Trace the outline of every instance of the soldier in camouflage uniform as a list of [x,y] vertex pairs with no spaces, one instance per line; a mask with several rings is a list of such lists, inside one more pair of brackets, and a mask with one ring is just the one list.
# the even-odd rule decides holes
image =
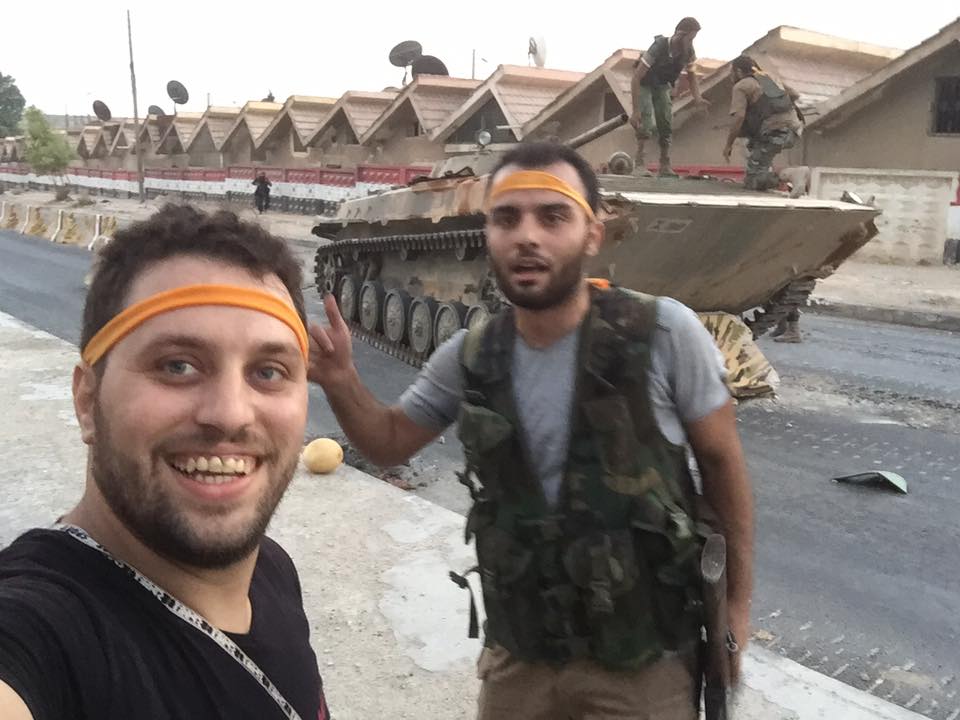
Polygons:
[[636,132],[637,146],[635,157],[636,172],[641,175],[650,175],[646,168],[645,143],[657,132],[660,147],[659,176],[664,177],[676,177],[671,165],[670,152],[672,141],[672,96],[674,85],[682,73],[686,71],[693,100],[698,105],[706,106],[710,103],[702,98],[694,65],[696,58],[693,42],[701,26],[695,18],[686,17],[679,22],[673,35],[669,37],[658,35],[650,47],[637,62],[631,84],[633,108],[630,121]]
[[778,174],[772,168],[773,159],[777,154],[796,145],[802,130],[802,116],[794,103],[799,95],[786,85],[782,85],[761,70],[751,57],[743,55],[733,60],[732,67],[734,82],[730,113],[734,118],[723,154],[728,163],[737,137],[747,137],[748,156],[744,184],[747,189],[767,190],[776,188],[780,182]]
[[[365,456],[382,467],[402,463],[456,421],[467,464],[461,480],[474,500],[465,529],[475,541],[486,615],[483,650],[478,662],[480,720],[584,720],[588,718],[696,720],[699,705],[702,602],[698,561],[707,525],[701,507],[709,504],[727,538],[729,624],[737,638],[746,640],[751,590],[752,500],[722,358],[693,311],[673,300],[644,295],[583,278],[585,262],[603,243],[604,226],[596,217],[600,197],[596,176],[577,152],[556,144],[531,142],[505,155],[488,185],[486,233],[491,266],[509,306],[483,326],[459,332],[438,349],[396,406],[381,405],[362,384],[352,361],[350,335],[330,294],[324,299],[330,327],[312,327],[310,378],[321,385],[348,438]],[[690,472],[688,448],[700,469],[701,493]]]

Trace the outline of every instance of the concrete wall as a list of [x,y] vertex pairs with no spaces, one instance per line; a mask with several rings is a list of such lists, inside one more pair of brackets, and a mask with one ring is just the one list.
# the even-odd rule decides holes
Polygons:
[[223,167],[238,166],[249,166],[255,161],[263,163],[266,159],[266,155],[254,154],[252,139],[245,124],[241,124],[230,140],[223,148]]
[[431,142],[429,136],[422,135],[418,137],[395,137],[384,143],[382,153],[378,154],[374,151],[371,155],[370,162],[379,164],[392,165],[400,165],[437,162],[446,158],[446,154],[442,145]]
[[217,150],[212,137],[205,124],[199,135],[191,145],[189,155],[189,166],[195,167],[219,168],[223,167],[223,155]]
[[343,144],[335,143],[322,150],[322,156],[324,165],[337,165],[344,168],[354,168],[359,164],[367,162],[369,160],[371,153],[369,148],[363,146],[352,144]]
[[268,166],[294,168],[310,166],[315,166],[316,162],[311,160],[311,153],[304,148],[302,153],[295,151],[295,146],[300,146],[299,140],[295,135],[295,131],[289,119],[283,121],[284,126],[272,142],[267,143],[263,148],[265,155],[265,161]]
[[[726,79],[710,90],[704,97],[712,103],[708,108],[693,111],[678,128],[675,123],[672,153],[673,165],[699,164],[708,165],[724,165],[724,160],[722,154],[731,123],[730,108],[733,83],[731,79]],[[746,153],[745,141],[737,140],[730,162],[745,166]],[[798,164],[800,159],[795,159],[788,153],[782,153],[775,162],[776,166]],[[652,151],[648,151],[648,160],[656,160],[657,146],[654,138]]]
[[960,136],[936,136],[931,133],[932,121],[931,111],[935,94],[935,77],[960,76],[960,46],[954,44],[934,58],[886,85],[880,98],[835,128],[808,132],[805,137],[806,159],[803,164],[824,166],[861,168],[876,167],[953,171],[960,171]]
[[[628,125],[617,129],[579,148],[578,152],[585,157],[592,166],[597,167],[606,162],[614,152],[623,151],[633,157],[636,149],[636,142],[634,130]],[[647,153],[647,161],[653,161],[657,160],[656,153],[648,148]]]
[[942,263],[945,243],[948,236],[948,218],[951,202],[957,197],[957,174],[952,172],[813,167],[810,190],[812,196],[827,199],[839,199],[845,190],[857,193],[865,201],[870,202],[883,211],[875,222],[880,233],[855,255],[859,260],[903,264],[937,265]]

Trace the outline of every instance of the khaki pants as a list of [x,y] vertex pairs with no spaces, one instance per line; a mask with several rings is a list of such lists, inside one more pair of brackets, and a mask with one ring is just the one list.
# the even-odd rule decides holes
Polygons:
[[478,720],[694,720],[698,718],[698,697],[689,662],[676,655],[665,658],[639,671],[611,671],[590,660],[578,660],[558,668],[543,664],[530,664],[514,658],[500,647],[484,648],[478,662],[478,675],[482,682],[478,703]]

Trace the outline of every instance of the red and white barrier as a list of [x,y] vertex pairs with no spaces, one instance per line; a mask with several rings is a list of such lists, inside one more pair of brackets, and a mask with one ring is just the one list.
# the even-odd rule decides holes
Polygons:
[[[429,173],[430,168],[421,166],[382,166],[362,165],[353,170],[322,168],[302,168],[232,167],[224,169],[195,168],[181,169],[149,169],[145,171],[144,184],[148,195],[179,195],[185,198],[194,198],[242,200],[252,197],[254,190],[253,179],[262,172],[271,180],[271,202],[281,209],[304,212],[331,212],[342,201],[408,183],[412,178]],[[63,179],[72,187],[117,196],[135,195],[137,191],[136,172],[121,170],[104,170],[76,167],[69,169]],[[0,163],[0,183],[7,185],[34,186],[56,186],[53,178],[34,175],[25,165]]]

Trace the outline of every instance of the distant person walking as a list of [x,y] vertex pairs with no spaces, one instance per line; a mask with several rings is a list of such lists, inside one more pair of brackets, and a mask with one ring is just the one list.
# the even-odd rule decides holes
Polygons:
[[264,211],[269,209],[270,201],[270,190],[272,183],[262,171],[254,180],[253,183],[256,187],[254,192],[255,204],[257,211],[262,214]]

